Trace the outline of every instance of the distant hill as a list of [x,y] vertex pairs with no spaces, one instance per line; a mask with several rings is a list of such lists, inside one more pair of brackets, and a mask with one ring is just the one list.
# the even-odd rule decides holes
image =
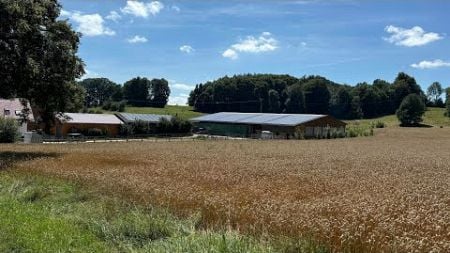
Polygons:
[[330,114],[341,119],[374,118],[395,113],[403,99],[410,94],[416,94],[422,97],[425,103],[427,98],[414,78],[404,73],[399,73],[392,83],[378,79],[370,83],[363,82],[353,86],[339,84],[321,76],[304,76],[299,78],[287,75],[259,74],[236,75],[231,77],[226,76],[216,80],[196,85],[195,89],[191,92],[188,101],[195,111],[207,113],[222,112],[249,112],[284,113]]

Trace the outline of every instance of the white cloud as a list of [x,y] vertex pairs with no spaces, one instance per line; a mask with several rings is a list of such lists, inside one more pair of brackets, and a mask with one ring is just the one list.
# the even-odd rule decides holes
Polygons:
[[114,21],[115,22],[116,22],[122,18],[120,14],[115,11],[111,11],[109,15],[104,18]]
[[170,96],[169,99],[168,104],[171,105],[187,105],[188,99],[189,96],[186,94],[180,94],[177,96]]
[[60,14],[61,17],[69,17],[72,13],[63,9],[61,9]]
[[227,49],[227,50],[223,52],[222,56],[226,58],[230,58],[230,59],[234,60],[238,59],[238,55],[236,51],[232,49]]
[[450,67],[450,62],[446,62],[442,60],[438,59],[437,60],[429,61],[422,61],[418,63],[412,64],[411,67],[421,69],[431,69],[443,67]]
[[180,13],[178,12],[182,12],[181,11],[180,7],[179,7],[175,5],[174,4],[171,8],[173,9],[171,10],[175,10],[173,11]]
[[273,51],[278,48],[278,41],[274,38],[270,32],[263,32],[259,37],[249,36],[246,39],[242,40],[238,43],[231,45],[232,46],[222,53],[223,57],[229,58],[234,60],[238,58],[239,53],[251,53],[256,54],[260,53]]
[[182,46],[178,49],[182,52],[189,54],[195,51],[194,48],[193,48],[189,45],[184,45]]
[[104,25],[104,21],[103,17],[99,14],[88,14],[84,15],[79,12],[70,13],[72,12],[65,11],[62,15],[66,15],[74,22],[78,24],[76,31],[81,33],[85,36],[99,36],[104,35],[111,36],[115,35],[115,31],[112,30]]
[[132,44],[140,43],[144,43],[148,42],[148,39],[142,36],[137,35],[133,37],[128,39],[127,41]]
[[422,46],[435,41],[439,40],[443,38],[440,34],[432,32],[425,32],[424,29],[419,26],[415,26],[410,29],[407,29],[390,25],[385,28],[385,31],[392,35],[388,38],[384,38],[384,40],[399,46],[413,47],[416,46]]
[[129,14],[133,15],[137,17],[141,17],[146,18],[151,15],[156,15],[165,7],[162,3],[158,1],[154,1],[146,3],[138,1],[133,0],[129,0],[124,8],[121,8],[122,13]]

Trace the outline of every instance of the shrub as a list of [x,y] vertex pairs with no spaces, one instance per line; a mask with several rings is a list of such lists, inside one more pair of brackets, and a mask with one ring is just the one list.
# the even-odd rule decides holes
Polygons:
[[0,117],[0,143],[14,143],[19,138],[19,134],[18,129],[19,128],[18,124],[16,120],[11,118]]
[[349,129],[347,132],[347,137],[354,138],[354,137],[358,137],[358,132],[354,129]]
[[385,123],[381,121],[378,121],[374,123],[374,127],[377,128],[385,128],[386,127]]
[[130,124],[123,124],[122,126],[121,124],[120,131],[120,135],[125,136],[131,136],[135,134],[134,130],[134,126]]
[[403,100],[398,109],[396,113],[398,118],[401,122],[401,126],[411,126],[418,125],[421,121],[422,123],[422,117],[425,112],[426,107],[420,96],[416,94],[410,94]]

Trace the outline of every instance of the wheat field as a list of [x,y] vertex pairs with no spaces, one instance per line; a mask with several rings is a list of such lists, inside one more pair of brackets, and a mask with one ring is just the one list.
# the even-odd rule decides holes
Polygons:
[[228,141],[152,142],[51,145],[0,145],[0,154],[29,158],[25,162],[14,159],[0,163],[0,167],[81,181],[98,189],[99,194],[117,194],[132,201],[155,204],[169,208],[179,215],[201,214],[202,226],[206,228],[224,227],[255,235],[287,236],[293,238],[310,238],[325,245],[335,252],[450,252],[450,128],[414,129],[389,128],[377,131],[374,137],[350,139],[297,141]]

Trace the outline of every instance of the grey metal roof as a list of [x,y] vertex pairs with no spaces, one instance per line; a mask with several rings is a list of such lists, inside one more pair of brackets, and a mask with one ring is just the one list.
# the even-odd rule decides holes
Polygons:
[[167,115],[145,114],[141,114],[123,113],[118,113],[116,114],[123,122],[128,123],[130,123],[138,121],[142,121],[148,123],[157,123],[159,122],[161,118],[166,118],[164,119],[171,120],[173,116]]
[[79,124],[99,124],[118,125],[123,124],[121,120],[114,115],[110,114],[94,114],[74,113],[64,113],[64,116],[56,116],[58,117],[60,121],[68,123]]
[[202,116],[191,119],[191,121],[196,122],[226,123],[243,124],[275,125],[288,126],[294,126],[325,117],[328,115],[305,114],[280,114],[258,113],[239,113],[221,112]]

